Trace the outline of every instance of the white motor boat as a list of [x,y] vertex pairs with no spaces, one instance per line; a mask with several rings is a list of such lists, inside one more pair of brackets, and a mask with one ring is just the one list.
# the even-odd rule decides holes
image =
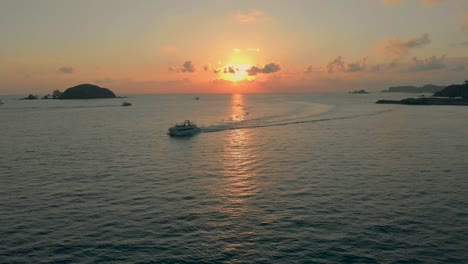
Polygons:
[[179,123],[174,126],[169,128],[169,135],[174,136],[184,136],[193,135],[198,133],[202,130],[193,123],[188,120],[186,120],[182,123]]

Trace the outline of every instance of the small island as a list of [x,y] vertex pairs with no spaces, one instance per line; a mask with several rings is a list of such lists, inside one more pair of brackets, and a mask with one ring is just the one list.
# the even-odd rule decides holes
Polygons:
[[[48,94],[40,98],[42,99],[91,99],[114,98],[118,98],[110,89],[100,87],[96,85],[88,84],[82,84],[66,89],[63,93],[57,89],[53,91],[52,95]],[[30,94],[26,97],[18,99],[21,100],[32,100],[39,99],[39,96]]]
[[30,94],[28,96],[20,99],[21,100],[33,100],[38,99],[38,96],[37,96]]
[[82,84],[66,89],[61,95],[56,98],[59,99],[90,99],[111,98],[116,98],[116,96],[111,90],[94,85],[90,84]]
[[398,100],[380,100],[375,103],[380,104],[393,104],[416,105],[468,105],[468,79],[464,84],[456,85],[457,84],[448,86],[442,90],[434,93],[433,97],[409,98]]
[[356,90],[348,93],[351,94],[367,94],[370,93],[364,90]]

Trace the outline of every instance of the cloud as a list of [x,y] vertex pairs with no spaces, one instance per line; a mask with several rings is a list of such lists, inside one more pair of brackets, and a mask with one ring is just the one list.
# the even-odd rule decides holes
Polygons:
[[326,68],[328,73],[332,73],[338,71],[344,71],[345,69],[345,64],[344,59],[342,56],[338,56],[332,61],[327,64]]
[[193,61],[188,61],[184,62],[184,63],[182,67],[182,70],[180,71],[185,72],[195,72],[195,67],[192,62]]
[[367,57],[366,57],[361,60],[351,63],[347,65],[346,72],[355,72],[364,71],[367,67]]
[[69,66],[63,66],[57,69],[57,73],[62,74],[70,74],[74,73],[74,68]]
[[[196,71],[195,66],[192,62],[193,61],[185,61],[182,65],[182,67],[181,68],[177,67],[169,66],[167,69],[172,72],[186,72],[191,73]],[[207,65],[202,68],[206,71],[208,69],[209,71],[209,66]],[[207,69],[205,68],[208,67]]]
[[280,64],[270,63],[268,64],[264,64],[266,65],[262,68],[255,66],[253,66],[246,70],[249,76],[253,76],[261,73],[262,74],[267,74],[276,72],[280,71]]
[[439,70],[447,68],[447,65],[444,63],[445,59],[445,55],[444,55],[439,58],[435,56],[430,56],[432,57],[421,59],[416,58],[418,57],[413,57],[413,64],[414,65],[410,66],[409,70],[415,72],[424,71]]
[[462,21],[462,24],[460,25],[459,30],[461,32],[468,33],[468,13],[462,13],[461,12],[460,17]]
[[228,67],[226,67],[223,69],[223,73],[228,74],[228,73],[233,74],[235,74],[237,70],[238,71],[240,70],[231,66]]
[[305,74],[311,74],[313,71],[313,66],[311,65],[309,65],[304,71]]
[[252,66],[251,68],[247,69],[247,72],[249,76],[252,76],[257,75],[257,74],[262,72],[262,69],[256,66]]
[[326,65],[326,69],[328,73],[341,72],[356,72],[363,71],[367,69],[367,57],[364,58],[360,60],[347,64],[345,61],[344,57],[340,56],[339,56],[334,59],[334,60],[330,62]]
[[235,14],[234,15],[234,19],[237,21],[241,23],[255,23],[259,17],[264,15],[264,12],[259,10],[253,10],[247,13],[238,12]]
[[270,64],[266,64],[263,69],[262,73],[271,73],[276,72],[280,70],[280,65],[278,64],[272,63],[268,63]]
[[235,74],[240,71],[240,69],[233,66],[225,66],[225,67],[214,69],[212,69],[212,72],[216,74],[218,73],[231,74]]
[[416,36],[410,37],[405,40],[401,40],[398,37],[394,39],[388,39],[385,41],[384,48],[385,52],[389,54],[401,57],[407,54],[408,54],[410,49],[418,48],[422,47],[431,43],[431,38],[429,34],[425,33],[424,34],[418,37]]

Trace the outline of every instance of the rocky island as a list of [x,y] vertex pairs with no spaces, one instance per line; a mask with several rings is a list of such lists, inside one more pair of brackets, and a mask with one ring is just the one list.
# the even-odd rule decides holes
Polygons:
[[66,89],[61,95],[56,98],[59,99],[90,99],[111,98],[116,98],[116,96],[111,90],[94,85],[90,84],[82,84]]
[[394,104],[417,105],[468,105],[468,80],[464,84],[456,85],[452,85],[448,86],[442,90],[434,93],[433,97],[408,98],[400,100],[380,100],[375,103],[380,104]]
[[352,92],[349,92],[349,94],[366,94],[370,93],[364,90],[356,90]]
[[26,97],[18,99],[21,100],[32,100],[39,99],[37,98],[39,97],[34,95],[30,94]]

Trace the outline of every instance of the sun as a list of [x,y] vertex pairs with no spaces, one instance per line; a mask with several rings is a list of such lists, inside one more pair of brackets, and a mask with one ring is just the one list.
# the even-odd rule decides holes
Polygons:
[[251,66],[250,64],[234,64],[230,63],[230,64],[225,65],[223,69],[224,70],[219,73],[221,74],[223,79],[230,81],[235,82],[246,80],[250,80],[253,79],[253,76],[249,76],[247,70],[252,67]]

